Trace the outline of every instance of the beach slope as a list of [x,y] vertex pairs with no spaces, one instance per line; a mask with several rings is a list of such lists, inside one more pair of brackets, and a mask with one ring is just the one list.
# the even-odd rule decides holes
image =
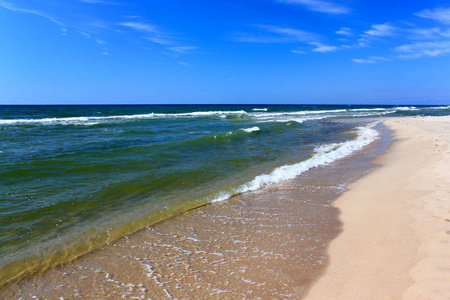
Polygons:
[[450,117],[390,118],[384,123],[394,131],[395,142],[389,151],[377,159],[376,163],[382,166],[355,183],[334,204],[342,211],[343,233],[329,246],[330,264],[325,273],[312,288],[306,298],[311,299],[450,299],[450,131]]

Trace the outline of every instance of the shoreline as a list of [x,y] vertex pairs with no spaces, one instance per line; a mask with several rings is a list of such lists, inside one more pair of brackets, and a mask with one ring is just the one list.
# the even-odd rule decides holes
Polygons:
[[343,194],[332,204],[341,211],[340,219],[343,224],[343,232],[328,246],[329,263],[325,272],[310,289],[305,299],[448,299],[450,292],[450,261],[448,257],[450,250],[450,117],[414,117],[386,119],[384,124],[394,132],[394,143],[388,151],[374,161],[382,167],[373,171],[349,186],[349,190]]
[[194,298],[248,297],[275,298],[298,298],[304,296],[310,286],[324,271],[327,264],[326,247],[340,232],[342,226],[338,220],[338,210],[330,205],[342,191],[344,185],[361,178],[369,169],[373,169],[369,162],[384,151],[390,143],[390,132],[384,127],[379,129],[385,132],[385,136],[362,150],[328,165],[314,168],[296,178],[278,183],[259,190],[242,194],[223,202],[193,210],[153,225],[116,241],[66,264],[11,285],[2,291],[11,298],[19,296],[52,298],[63,297],[83,297],[130,296],[171,297],[182,298],[188,295]]

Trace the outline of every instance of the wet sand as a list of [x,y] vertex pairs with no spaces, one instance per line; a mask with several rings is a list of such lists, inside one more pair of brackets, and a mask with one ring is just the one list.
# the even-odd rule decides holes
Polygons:
[[342,211],[343,232],[329,246],[330,264],[325,273],[313,287],[306,298],[311,299],[450,299],[450,127],[450,117],[391,118],[384,123],[393,130],[396,141],[388,153],[376,160],[383,166],[350,186],[350,190],[342,195],[334,205]]
[[340,211],[331,204],[343,190],[343,186],[360,178],[373,166],[368,162],[387,148],[389,143],[389,134],[385,133],[385,138],[375,142],[356,154],[327,166],[315,168],[294,179],[253,192],[240,195],[226,201],[199,208],[148,227],[91,253],[83,256],[70,263],[7,286],[0,293],[6,299],[24,298],[67,299],[141,298],[164,299],[298,299],[305,295],[313,282],[323,274],[328,263],[326,251],[328,244],[342,231],[338,216]]

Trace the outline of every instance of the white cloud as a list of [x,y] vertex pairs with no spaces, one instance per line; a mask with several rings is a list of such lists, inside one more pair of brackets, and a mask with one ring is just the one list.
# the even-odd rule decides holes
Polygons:
[[350,13],[350,9],[347,7],[334,3],[330,1],[320,0],[277,0],[280,2],[291,4],[303,5],[305,7],[310,10],[315,11],[331,14],[345,14]]
[[369,46],[369,40],[366,38],[358,38],[353,44],[348,45],[344,45],[340,46],[343,48],[352,49],[358,48],[367,47]]
[[274,26],[264,25],[260,25],[257,27],[264,29],[269,32],[272,33],[280,35],[296,41],[307,41],[315,38],[315,34],[305,31],[297,29],[284,27]]
[[383,58],[385,57],[372,56],[371,59],[379,61],[388,61],[391,59]]
[[450,41],[442,41],[440,42],[421,42],[402,45],[395,48],[395,51],[402,53],[397,57],[404,59],[412,59],[426,56],[430,57],[434,57],[449,53],[450,53]]
[[385,24],[376,24],[371,26],[371,29],[364,32],[366,35],[374,37],[382,37],[391,36],[395,35],[396,27],[393,26],[387,23],[383,23]]
[[241,42],[258,43],[286,43],[307,42],[312,41],[318,39],[314,33],[292,28],[275,26],[267,25],[256,25],[256,27],[263,30],[263,33],[260,32],[255,34],[251,33],[241,33],[234,36],[233,40]]
[[316,48],[311,51],[324,53],[329,52],[333,52],[339,50],[340,48],[336,46],[332,46],[321,44],[323,43],[316,42],[312,42],[308,44],[310,44],[316,46]]
[[1,1],[0,2],[0,7],[2,7],[5,9],[12,11],[16,13],[24,13],[36,15],[44,18],[60,26],[65,27],[67,27],[65,25],[51,16],[43,12],[36,10],[20,8],[14,5],[7,2]]
[[383,61],[389,61],[389,59],[383,57],[373,56],[367,59],[353,59],[352,61],[357,63],[364,64],[371,64]]
[[187,62],[185,62],[179,61],[178,64],[180,64],[184,66],[191,66],[191,64]]
[[352,59],[352,61],[357,63],[364,64],[371,63],[375,63],[375,61],[368,59]]
[[111,1],[101,0],[78,0],[81,2],[93,4],[99,4],[116,5],[120,5],[120,3]]
[[445,29],[437,27],[433,27],[435,28],[416,28],[409,30],[410,35],[411,33],[411,38],[415,39],[424,40],[440,39],[445,38],[449,38],[450,36],[450,29]]
[[[165,45],[170,45],[174,44],[174,36],[169,33],[161,31],[158,26],[156,26],[144,21],[130,21],[128,22],[124,22],[117,24],[119,25],[127,27],[143,34],[142,38],[156,44]],[[137,16],[127,17],[135,19],[140,17]]]
[[347,36],[352,36],[353,34],[352,30],[351,29],[346,27],[342,27],[341,29],[340,27],[340,30],[334,32],[337,34]]
[[434,20],[440,22],[444,24],[450,24],[450,8],[437,8],[433,9],[426,9],[414,14],[420,17]]
[[199,47],[195,46],[178,46],[174,47],[168,47],[167,49],[172,51],[174,52],[181,53],[185,53],[190,52],[190,51],[199,49]]
[[292,53],[299,54],[305,54],[306,52],[298,50],[291,50]]
[[172,44],[172,41],[169,40],[164,38],[156,37],[144,37],[144,39],[151,41],[151,42],[163,45],[168,45]]
[[95,41],[97,44],[101,45],[105,45],[108,43],[104,41],[97,38],[96,37]]
[[90,39],[91,37],[91,35],[87,33],[82,31],[78,31],[81,35],[85,36],[85,37]]
[[149,24],[145,22],[121,22],[123,23],[119,23],[119,25],[127,27],[139,32],[158,33],[160,33],[156,26]]

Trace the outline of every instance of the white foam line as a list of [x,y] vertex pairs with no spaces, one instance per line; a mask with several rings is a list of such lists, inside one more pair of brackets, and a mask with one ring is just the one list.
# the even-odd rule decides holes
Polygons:
[[358,109],[349,109],[349,111],[357,112],[360,111],[384,111],[387,109],[383,108],[362,108]]
[[347,112],[347,110],[345,109],[339,109],[337,110],[322,110],[312,111],[314,110],[309,111],[305,111],[287,112],[283,112],[263,113],[250,113],[251,116],[256,116],[256,117],[260,116],[269,117],[273,117],[299,115],[319,114],[328,113],[332,113]]
[[218,115],[220,116],[238,114],[248,114],[242,110],[240,111],[216,111],[194,112],[188,113],[168,114],[156,113],[142,114],[130,115],[108,116],[71,117],[61,118],[53,118],[31,119],[0,119],[0,125],[32,124],[55,125],[55,124],[64,125],[94,125],[100,123],[101,121],[120,120],[152,119],[155,118],[167,118],[190,117],[213,116]]
[[411,107],[395,107],[392,109],[403,111],[418,110],[419,110],[419,109],[413,106],[409,106]]
[[444,109],[450,109],[450,104],[449,106],[445,106],[429,107],[423,107],[423,109],[437,109],[435,110]]
[[266,186],[297,177],[299,175],[315,167],[327,165],[339,159],[347,156],[359,150],[368,145],[378,138],[379,132],[373,129],[372,128],[379,122],[378,121],[368,125],[367,127],[358,127],[358,135],[356,139],[336,145],[331,146],[327,149],[323,148],[310,158],[304,161],[291,165],[287,165],[277,168],[269,174],[264,174],[257,176],[251,181],[238,187],[233,191],[223,192],[215,195],[211,202],[217,202],[225,200],[229,198],[236,193],[242,193],[257,190]]
[[285,119],[269,118],[260,118],[259,117],[258,122],[264,122],[262,123],[269,122],[280,122],[284,123],[293,122],[302,123],[306,121],[315,120],[319,120],[332,117],[333,116],[325,116],[321,115],[323,116],[311,117],[307,117],[299,118],[289,117]]
[[389,110],[389,111],[371,112],[366,113],[362,112],[355,112],[355,114],[349,115],[347,116],[350,117],[366,117],[375,116],[379,116],[387,114],[391,114],[397,112],[394,110]]

